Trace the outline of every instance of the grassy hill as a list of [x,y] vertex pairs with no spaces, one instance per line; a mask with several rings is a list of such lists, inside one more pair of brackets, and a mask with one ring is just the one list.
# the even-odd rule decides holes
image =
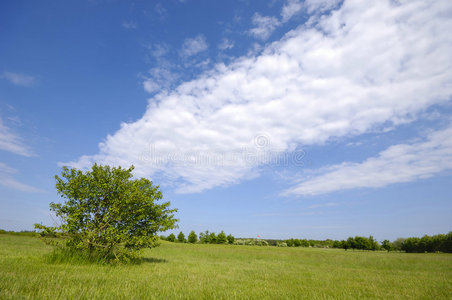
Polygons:
[[452,254],[417,254],[351,251],[332,249],[292,248],[187,244],[163,242],[160,247],[145,251],[143,261],[140,265],[110,266],[83,264],[48,263],[45,256],[53,250],[35,237],[0,234],[0,299],[19,298],[53,299],[58,298],[87,299],[111,299],[116,298],[139,299],[321,299],[358,299],[369,298],[402,299],[450,299],[452,294]]

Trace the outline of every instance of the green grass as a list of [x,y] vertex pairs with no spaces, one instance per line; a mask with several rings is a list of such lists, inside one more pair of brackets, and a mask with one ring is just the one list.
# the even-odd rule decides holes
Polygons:
[[452,254],[416,254],[349,251],[330,249],[291,248],[240,246],[179,244],[163,242],[161,246],[144,252],[144,262],[138,265],[110,266],[87,264],[48,263],[52,248],[42,243],[39,238],[0,234],[0,299],[16,298],[53,299],[59,298],[86,299],[220,299],[359,299],[367,298],[392,299],[452,299]]

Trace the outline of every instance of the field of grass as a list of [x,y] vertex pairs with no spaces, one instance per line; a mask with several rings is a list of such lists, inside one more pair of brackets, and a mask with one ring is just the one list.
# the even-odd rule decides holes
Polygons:
[[144,260],[142,264],[120,266],[53,264],[46,262],[46,255],[53,250],[36,237],[18,236],[0,233],[0,299],[16,298],[55,299],[60,298],[83,299],[108,299],[112,298],[143,299],[329,299],[360,299],[367,298],[402,299],[452,299],[452,254],[418,254],[348,251],[333,249],[289,248],[246,246],[177,244],[163,241],[160,247],[144,251]]

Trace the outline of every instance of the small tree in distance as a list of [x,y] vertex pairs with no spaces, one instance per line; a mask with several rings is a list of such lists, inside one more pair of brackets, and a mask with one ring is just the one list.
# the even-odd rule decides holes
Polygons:
[[381,245],[382,248],[388,251],[388,252],[392,250],[393,247],[391,242],[388,240],[384,240]]
[[188,242],[191,243],[196,243],[198,239],[196,234],[195,231],[191,231],[188,237]]
[[177,238],[178,242],[183,243],[187,242],[186,241],[185,236],[182,231],[178,234]]
[[167,238],[166,240],[170,242],[176,242],[176,238],[174,234],[172,232]]
[[150,248],[158,245],[158,239],[157,232],[162,232],[176,227],[177,220],[172,214],[178,210],[169,208],[170,202],[158,203],[163,197],[158,187],[145,178],[137,179],[132,179],[133,166],[127,169],[105,166],[94,164],[90,171],[83,172],[74,168],[63,167],[61,177],[55,175],[57,192],[62,197],[67,199],[62,203],[51,203],[50,208],[61,220],[61,226],[51,227],[35,224],[35,228],[44,231],[57,232],[65,239],[62,247],[73,250],[77,253],[85,252],[108,261],[123,261],[136,257],[137,251],[143,248]]
[[229,244],[234,244],[235,240],[234,235],[233,237],[230,233],[227,237],[227,240]]
[[227,238],[224,232],[225,231],[221,231],[217,236],[216,238],[216,242],[219,244],[226,244],[227,242]]
[[215,233],[213,232],[212,231],[209,235],[208,240],[209,238],[209,243],[213,244],[217,243],[217,237]]

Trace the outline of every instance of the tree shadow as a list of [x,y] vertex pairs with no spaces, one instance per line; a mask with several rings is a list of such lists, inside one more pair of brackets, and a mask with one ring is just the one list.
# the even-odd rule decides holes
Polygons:
[[156,258],[150,257],[143,257],[142,259],[141,257],[141,262],[144,263],[166,263],[169,262],[165,259]]

